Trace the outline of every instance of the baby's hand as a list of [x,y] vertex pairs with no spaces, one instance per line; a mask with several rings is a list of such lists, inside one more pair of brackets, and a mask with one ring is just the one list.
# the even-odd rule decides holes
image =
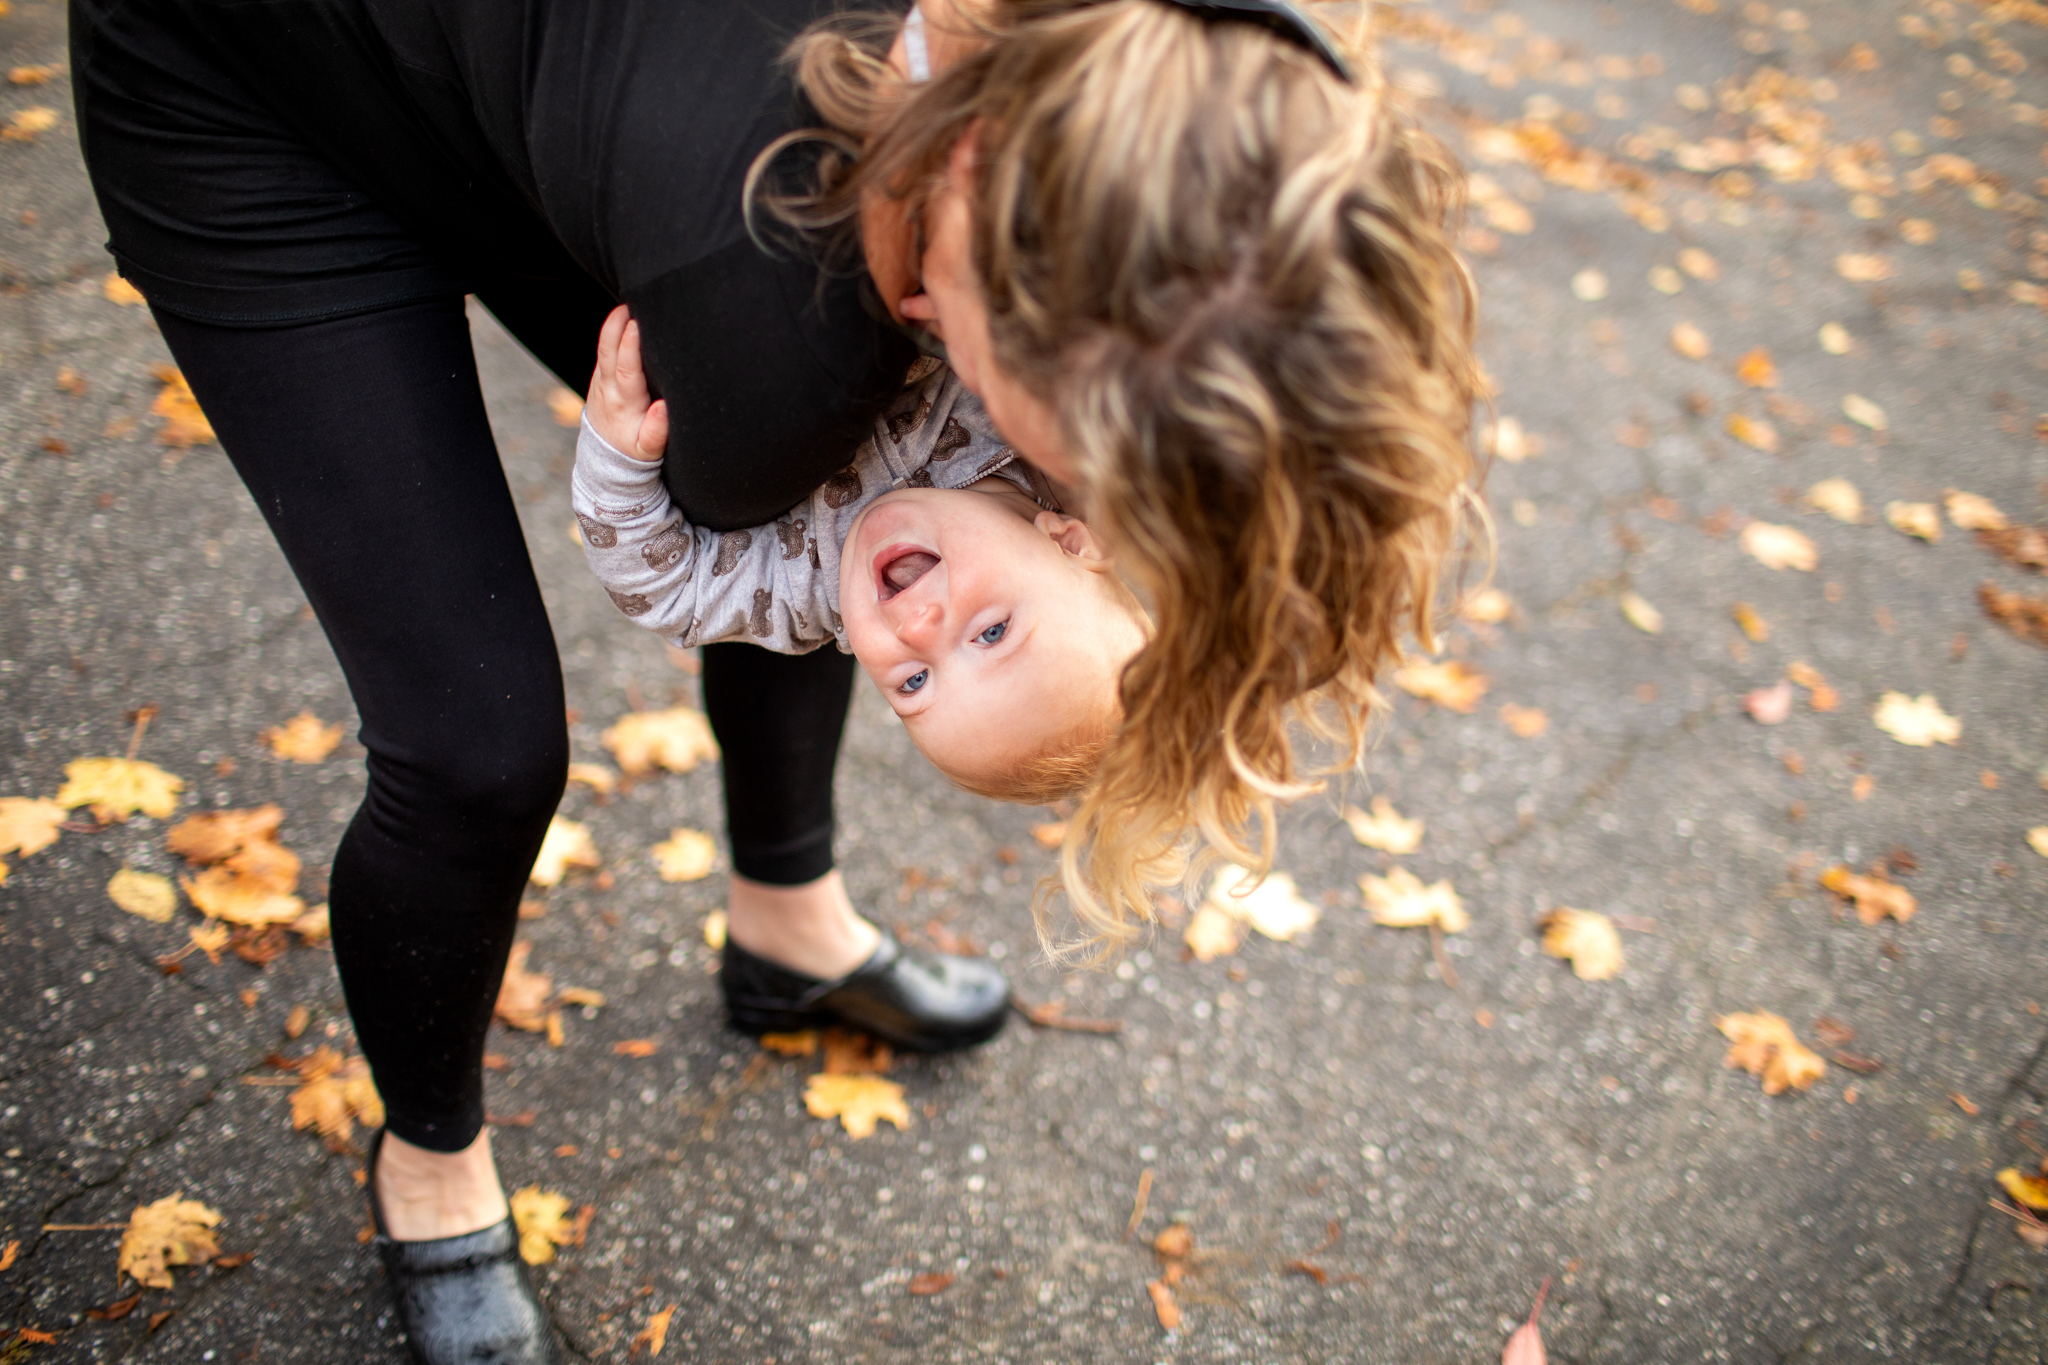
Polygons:
[[641,359],[640,328],[622,304],[609,315],[600,333],[597,363],[587,397],[586,416],[597,433],[614,448],[640,461],[657,462],[663,458],[669,433],[665,401],[650,401]]

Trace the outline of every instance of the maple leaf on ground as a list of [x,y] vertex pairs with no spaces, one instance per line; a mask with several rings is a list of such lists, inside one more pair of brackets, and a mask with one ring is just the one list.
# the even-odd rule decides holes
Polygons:
[[68,810],[88,805],[102,824],[122,822],[137,811],[156,819],[166,819],[174,812],[184,781],[149,762],[125,758],[93,757],[74,759],[65,766],[66,781],[54,801]]
[[1988,499],[1976,494],[1949,488],[1944,494],[1944,506],[1952,523],[1960,529],[1976,531],[2008,529],[2010,522],[2004,513]]
[[214,1230],[222,1215],[200,1202],[186,1199],[181,1192],[135,1208],[122,1237],[117,1259],[117,1274],[125,1274],[147,1288],[169,1289],[174,1286],[171,1267],[203,1264],[220,1254]]
[[1943,712],[1933,694],[1923,694],[1917,698],[1909,698],[1900,692],[1888,691],[1882,696],[1873,716],[1876,725],[1902,744],[1922,748],[1937,743],[1955,745],[1962,729],[1959,720]]
[[1424,821],[1402,817],[1386,796],[1379,796],[1372,800],[1370,814],[1348,805],[1342,810],[1342,816],[1359,844],[1396,855],[1407,855],[1419,847],[1426,829]]
[[602,863],[587,826],[557,815],[552,818],[529,878],[536,885],[551,887],[560,883],[570,867],[597,868]]
[[894,1053],[889,1046],[860,1031],[831,1025],[823,1031],[820,1037],[823,1054],[823,1073],[830,1075],[881,1075],[893,1067]]
[[2022,525],[1998,530],[1981,530],[1975,533],[1979,545],[2018,566],[2048,571],[2048,528]]
[[1873,926],[1888,915],[1902,923],[1912,918],[1917,909],[1917,901],[1904,887],[1885,879],[1853,873],[1846,865],[1835,865],[1826,869],[1819,878],[1822,887],[1855,904],[1860,921]]
[[67,808],[58,802],[45,799],[14,797],[0,798],[0,854],[19,852],[25,858],[56,842],[59,837],[61,825],[67,817]]
[[1447,878],[1425,886],[1415,875],[1404,868],[1394,867],[1385,878],[1368,874],[1360,877],[1360,884],[1370,916],[1375,923],[1388,927],[1425,927],[1434,923],[1445,933],[1459,933],[1469,927],[1469,915]]
[[525,965],[533,946],[531,940],[518,940],[512,947],[494,1009],[495,1016],[502,1022],[514,1028],[532,1032],[544,1032],[553,983],[551,975],[527,970]]
[[300,858],[280,845],[270,841],[252,841],[194,878],[180,878],[180,882],[193,904],[207,917],[244,925],[289,924],[306,914],[305,902],[294,893],[301,867]]
[[283,817],[282,808],[275,804],[267,804],[256,808],[220,810],[193,814],[166,832],[167,847],[195,866],[204,866],[223,860],[251,844],[274,842]]
[[1817,553],[1810,539],[1794,528],[1753,520],[1743,528],[1739,540],[1742,549],[1768,568],[1780,570],[1788,568],[1800,571],[1810,571],[1817,566]]
[[529,1184],[514,1192],[508,1200],[519,1239],[519,1254],[527,1265],[540,1265],[554,1261],[558,1247],[581,1245],[586,1224],[569,1216],[570,1202],[567,1197]]
[[124,866],[113,875],[105,888],[109,897],[120,909],[155,923],[168,923],[173,917],[177,903],[177,893],[168,878]]
[[1803,1045],[1783,1018],[1769,1013],[1736,1014],[1718,1017],[1715,1024],[1731,1042],[1723,1064],[1732,1069],[1742,1069],[1762,1078],[1762,1088],[1767,1095],[1778,1095],[1789,1089],[1807,1090],[1826,1073],[1826,1061]]
[[901,1085],[873,1075],[834,1075],[820,1072],[809,1077],[804,1094],[805,1107],[813,1117],[827,1119],[838,1117],[851,1138],[858,1140],[871,1136],[878,1121],[886,1119],[900,1129],[908,1129],[912,1120]]
[[1804,499],[1809,506],[1845,523],[1859,523],[1864,515],[1864,506],[1860,493],[1852,483],[1842,478],[1830,478],[1812,485],[1807,491]]
[[151,372],[164,386],[152,403],[151,412],[165,419],[158,435],[159,444],[182,449],[215,442],[216,435],[180,370],[173,366],[160,364],[152,367]]
[[1290,874],[1270,871],[1261,881],[1245,868],[1227,863],[1217,866],[1204,904],[1247,924],[1267,938],[1287,942],[1318,923],[1320,910],[1300,895]]
[[659,1356],[664,1348],[670,1321],[675,1310],[675,1305],[670,1305],[650,1315],[646,1323],[631,1341],[628,1358],[637,1356],[642,1347],[646,1347],[650,1358]]
[[1193,914],[1183,932],[1183,943],[1198,962],[1207,963],[1236,952],[1243,937],[1243,927],[1240,921],[1226,911],[1205,903]]
[[364,1058],[346,1058],[334,1048],[322,1045],[292,1066],[303,1082],[290,1096],[293,1131],[316,1128],[332,1151],[345,1151],[356,1121],[373,1130],[385,1122],[385,1111]]
[[698,880],[708,876],[715,865],[717,857],[717,844],[707,833],[687,828],[674,828],[668,840],[655,844],[650,850],[663,881],[684,882]]
[[1943,534],[1935,504],[1898,501],[1886,504],[1885,515],[1886,522],[1899,532],[1931,542],[1938,542]]
[[2048,1211],[2048,1178],[2038,1174],[2026,1174],[2016,1168],[2008,1167],[1997,1172],[1996,1179],[2014,1201],[2023,1207],[2041,1211]]
[[600,742],[614,757],[625,774],[636,778],[660,768],[675,773],[690,773],[700,762],[719,758],[718,747],[703,713],[686,706],[661,711],[629,713],[600,734]]
[[601,803],[612,795],[617,785],[617,774],[606,765],[589,763],[570,763],[567,772],[567,781],[574,783],[579,782],[591,788]]
[[323,724],[313,713],[303,711],[282,725],[266,729],[259,737],[276,757],[303,764],[316,764],[325,760],[340,743],[346,729],[341,723]]
[[1990,581],[1980,582],[1978,597],[1980,605],[1987,615],[2018,637],[2048,648],[2048,596],[2029,597],[2018,593],[2004,591]]
[[1487,678],[1459,660],[1412,663],[1395,670],[1391,678],[1396,685],[1419,699],[1439,705],[1461,714],[1470,714],[1491,684]]
[[1609,979],[1619,974],[1624,966],[1624,956],[1618,933],[1610,918],[1597,912],[1560,907],[1550,912],[1539,922],[1544,929],[1542,948],[1548,955],[1569,961],[1578,979],[1593,981]]

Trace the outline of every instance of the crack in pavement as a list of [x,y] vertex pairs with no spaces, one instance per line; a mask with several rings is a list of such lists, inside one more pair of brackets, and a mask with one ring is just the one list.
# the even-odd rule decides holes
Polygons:
[[[1991,1211],[1989,1202],[1983,1202],[1975,1209],[1955,1272],[1937,1305],[1937,1312],[1953,1317],[1963,1282],[1974,1265],[1985,1216]],[[2044,1034],[2028,1061],[2009,1081],[1990,1114],[1989,1124],[1992,1131],[1996,1131],[2006,1112],[2020,1091],[2029,1088],[2028,1082],[2048,1057],[2048,1034]]]

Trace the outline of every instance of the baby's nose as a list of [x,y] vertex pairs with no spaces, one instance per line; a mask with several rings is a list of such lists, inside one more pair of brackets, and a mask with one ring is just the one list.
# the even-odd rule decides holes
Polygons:
[[936,635],[943,621],[943,609],[937,601],[927,601],[916,605],[903,617],[898,633],[906,642],[921,645]]

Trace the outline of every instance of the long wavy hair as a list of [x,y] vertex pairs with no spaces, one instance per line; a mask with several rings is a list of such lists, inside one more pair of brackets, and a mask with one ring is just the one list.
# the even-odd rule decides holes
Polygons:
[[[1159,0],[995,0],[975,21],[983,44],[924,85],[905,87],[885,65],[896,20],[840,14],[808,28],[790,49],[801,87],[827,125],[769,147],[758,162],[750,196],[803,230],[849,233],[868,190],[904,200],[913,224],[944,179],[950,149],[972,128],[978,135],[972,249],[998,362],[1056,411],[1086,497],[1086,514],[1152,615],[1152,636],[1121,677],[1121,717],[1067,823],[1060,876],[1078,933],[1055,934],[1050,895],[1038,899],[1041,936],[1056,953],[1116,952],[1151,920],[1152,893],[1219,857],[1257,870],[1271,866],[1277,804],[1316,790],[1318,776],[1360,763],[1378,697],[1373,683],[1410,633],[1429,649],[1439,578],[1477,506],[1469,432],[1478,379],[1474,286],[1454,247],[1464,181],[1450,153],[1395,105],[1359,20],[1333,29],[1359,76],[1348,85],[1301,47],[1247,23],[1205,22]],[[791,139],[824,143],[815,186],[770,196],[764,172]],[[1327,745],[1320,766],[1297,747],[1304,738]]]

